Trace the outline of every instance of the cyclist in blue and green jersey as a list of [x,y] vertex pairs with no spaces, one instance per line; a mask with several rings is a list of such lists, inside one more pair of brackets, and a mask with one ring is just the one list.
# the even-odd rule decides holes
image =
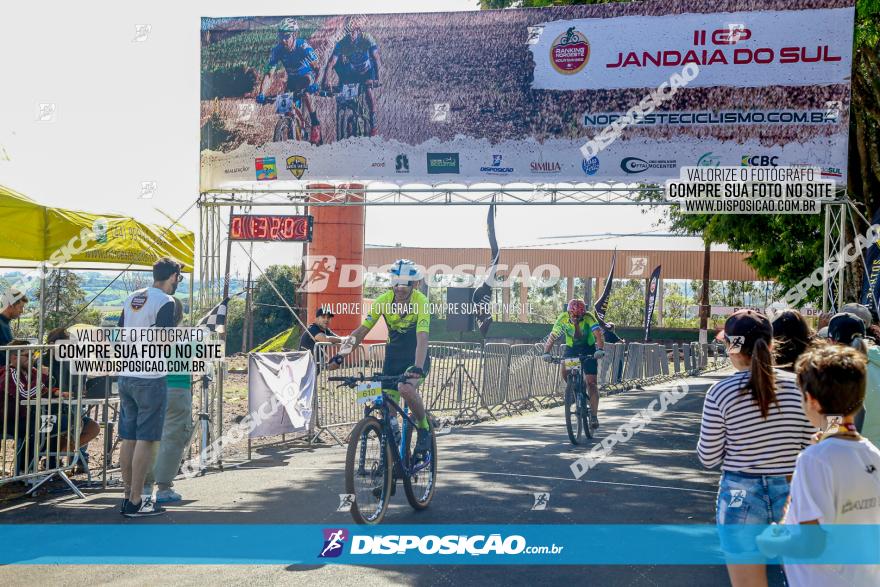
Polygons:
[[347,342],[354,348],[360,343],[371,329],[384,317],[388,333],[382,374],[389,376],[405,374],[412,377],[405,383],[398,384],[398,393],[405,399],[417,422],[417,444],[413,455],[416,460],[421,460],[430,449],[431,445],[427,415],[418,387],[424,379],[430,367],[428,352],[430,313],[428,298],[416,288],[422,277],[422,272],[412,260],[400,259],[391,267],[392,289],[374,300],[369,314],[359,328],[354,331]]
[[322,86],[325,90],[329,89],[330,84],[328,75],[331,69],[335,70],[340,85],[357,83],[363,84],[366,89],[366,99],[369,110],[370,130],[370,136],[376,136],[378,129],[376,121],[376,112],[374,94],[372,86],[378,82],[380,63],[378,45],[372,35],[363,32],[363,18],[358,15],[347,17],[344,27],[345,34],[336,44],[323,72]]
[[[592,425],[597,428],[598,422],[597,416],[599,400],[596,375],[597,371],[597,360],[604,356],[604,340],[600,323],[593,313],[587,311],[585,303],[578,299],[573,299],[568,302],[567,310],[559,315],[544,346],[544,360],[551,360],[550,351],[558,338],[564,334],[566,348],[564,357],[578,357],[584,355],[593,355],[590,359],[581,359],[582,370],[587,389],[589,390]],[[567,380],[568,370],[563,367],[563,378]]]
[[310,143],[317,145],[321,143],[321,131],[311,94],[319,90],[316,83],[317,73],[312,65],[318,61],[318,55],[305,39],[298,38],[299,26],[294,18],[285,18],[278,26],[278,43],[272,48],[256,100],[261,104],[265,103],[265,93],[271,85],[271,77],[280,65],[284,67],[287,77],[287,92],[302,92],[302,100],[311,121]]

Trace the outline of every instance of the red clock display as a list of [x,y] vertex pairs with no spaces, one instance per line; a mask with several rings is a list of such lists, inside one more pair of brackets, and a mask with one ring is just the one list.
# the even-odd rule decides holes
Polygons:
[[293,242],[310,242],[312,238],[313,218],[310,216],[298,215],[232,215],[229,231],[229,239],[236,241],[270,241]]

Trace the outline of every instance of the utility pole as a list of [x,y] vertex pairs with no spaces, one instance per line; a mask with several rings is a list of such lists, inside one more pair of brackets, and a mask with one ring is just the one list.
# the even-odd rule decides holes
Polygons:
[[242,353],[247,353],[252,347],[253,318],[252,315],[253,310],[252,305],[253,286],[252,279],[252,269],[253,241],[250,245],[249,263],[247,277],[245,287],[245,307],[244,318],[242,326]]
[[704,234],[704,242],[705,246],[704,253],[703,273],[702,292],[700,310],[700,320],[699,343],[708,343],[708,321],[711,307],[709,297],[710,290],[709,286],[711,242]]

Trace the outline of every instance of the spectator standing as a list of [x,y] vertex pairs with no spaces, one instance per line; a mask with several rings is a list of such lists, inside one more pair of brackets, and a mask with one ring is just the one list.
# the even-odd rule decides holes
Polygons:
[[867,371],[866,394],[862,407],[855,418],[855,424],[862,435],[876,445],[880,440],[880,348],[867,338],[865,324],[857,315],[848,313],[841,313],[832,317],[828,329],[828,338],[836,343],[852,347],[863,354],[867,359]]
[[[9,365],[0,368],[0,384],[5,390],[8,407],[4,416],[8,434],[13,435],[17,418],[19,444],[17,467],[23,471],[26,463],[34,454],[41,435],[48,440],[41,452],[54,451],[57,447],[61,451],[68,451],[71,443],[71,426],[76,426],[76,420],[69,415],[69,408],[62,403],[59,410],[58,397],[70,398],[69,392],[53,386],[50,376],[34,367],[33,351],[27,340],[13,340],[8,345],[22,348],[10,353]],[[78,416],[80,421],[79,432],[79,444],[84,468],[88,461],[86,445],[99,435],[100,426],[82,413]],[[44,416],[55,417],[46,422],[54,422],[44,435],[40,425]],[[42,405],[38,413],[36,405],[28,406],[27,402],[39,398]],[[20,451],[26,434],[30,448],[26,451]],[[47,463],[50,468],[54,468],[56,462],[52,461]],[[5,400],[0,397],[0,407]],[[56,445],[54,440],[62,436]]]
[[[300,351],[307,350],[317,359],[314,355],[314,349],[316,342],[326,342],[336,344],[340,344],[344,342],[344,338],[338,336],[329,328],[330,322],[334,314],[321,308],[316,311],[316,316],[315,320],[301,336],[299,349]],[[339,368],[339,363],[329,363],[327,366],[328,370],[335,370]],[[321,372],[321,364],[317,365],[316,375]]]
[[[121,373],[118,380],[120,402],[119,433],[122,443],[120,460],[126,493],[120,511],[126,517],[142,517],[162,514],[165,510],[153,502],[152,496],[142,494],[148,470],[152,469],[155,445],[162,437],[168,393],[166,376],[165,372],[134,373]],[[158,260],[153,267],[153,286],[134,291],[125,301],[118,325],[129,328],[158,328],[174,326],[175,305],[172,297],[182,279],[181,265],[172,259],[165,257]]]
[[334,314],[319,307],[316,313],[315,321],[310,324],[306,332],[303,333],[300,340],[299,351],[306,350],[313,353],[316,342],[327,342],[337,344],[342,343],[343,339],[339,337],[329,328],[330,322]]
[[[190,442],[194,426],[192,419],[192,373],[169,373],[167,377],[168,397],[162,436],[153,466],[148,472],[145,481],[143,495],[152,495],[153,481],[158,485],[155,498],[156,503],[168,503],[182,500],[182,496],[173,489],[173,479],[178,473],[185,449]],[[183,318],[183,305],[179,299],[174,298],[175,310],[175,326],[179,325]]]
[[[739,310],[726,320],[722,334],[729,358],[738,372],[723,379],[709,388],[705,398],[697,453],[704,466],[711,468],[721,465],[722,473],[716,506],[717,525],[764,525],[780,521],[789,491],[789,482],[797,456],[810,442],[814,429],[805,416],[800,394],[793,375],[774,368],[771,350],[773,331],[771,323],[764,315],[752,310]],[[737,555],[752,557],[758,555],[754,540],[733,539],[731,532],[721,532],[722,546],[728,557],[728,571],[733,587],[767,585],[766,565],[758,564],[736,564]]]
[[775,316],[772,322],[775,363],[779,369],[793,373],[796,360],[810,345],[813,338],[809,325],[803,316],[797,310],[787,309]]
[[[784,520],[785,525],[838,525],[832,538],[840,539],[841,524],[880,525],[880,508],[876,507],[877,496],[880,491],[880,450],[856,431],[854,419],[864,400],[867,375],[867,362],[864,355],[853,349],[838,345],[823,345],[807,351],[797,362],[797,382],[803,393],[805,412],[811,423],[824,431],[818,443],[806,448],[798,458],[791,486],[791,498]],[[836,587],[880,585],[880,565],[821,565],[789,564],[784,567],[789,584],[794,587],[807,586]],[[772,529],[758,539],[762,550],[767,556],[788,555],[803,557],[803,548],[810,550],[815,543],[815,534],[808,535],[807,545],[798,545],[797,533],[788,533],[778,540],[778,532]],[[843,415],[841,423],[829,425],[826,415]],[[874,507],[852,507],[856,504],[875,503]]]
[[[11,321],[19,318],[23,313],[29,299],[19,290],[13,288],[6,291],[2,298],[2,311],[0,311],[0,347],[8,345],[13,341],[13,334],[11,326]],[[0,365],[5,365],[7,359],[5,351],[0,351]]]

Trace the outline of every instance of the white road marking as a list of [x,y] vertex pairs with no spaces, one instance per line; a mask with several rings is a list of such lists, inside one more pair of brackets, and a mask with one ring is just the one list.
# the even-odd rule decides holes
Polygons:
[[566,481],[578,483],[590,483],[645,488],[662,489],[710,494],[715,495],[718,491],[712,491],[695,489],[678,487],[630,483],[589,480],[580,480],[572,478],[530,475],[514,473],[509,473],[482,471],[440,470],[439,474],[447,475],[451,473],[456,474],[473,474],[492,475],[527,478],[545,480]]

